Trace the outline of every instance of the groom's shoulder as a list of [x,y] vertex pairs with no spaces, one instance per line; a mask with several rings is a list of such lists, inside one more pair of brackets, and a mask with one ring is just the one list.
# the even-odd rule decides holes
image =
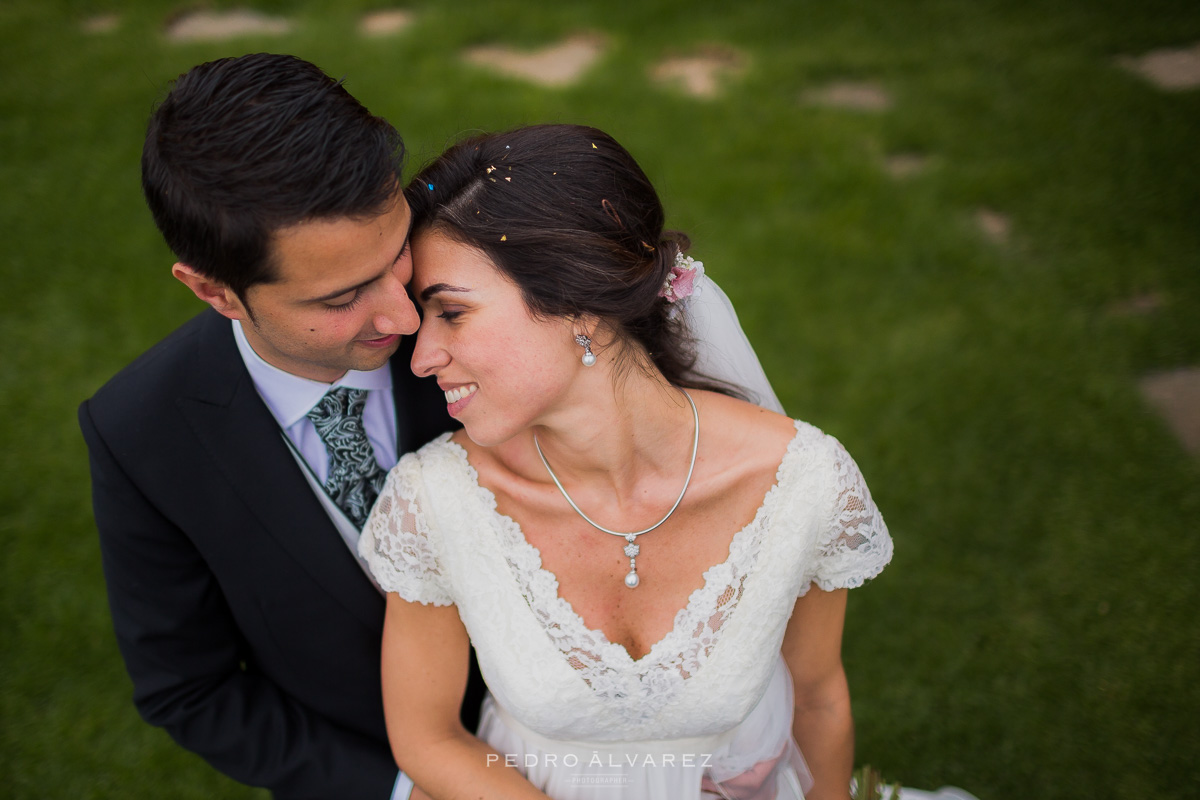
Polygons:
[[[203,352],[221,341],[222,327],[228,328],[230,322],[213,311],[206,310],[191,318],[128,364],[97,390],[87,404],[93,416],[124,416],[153,414],[155,407],[173,402],[181,387],[196,379]],[[236,358],[237,353],[231,329],[228,329],[230,356]]]

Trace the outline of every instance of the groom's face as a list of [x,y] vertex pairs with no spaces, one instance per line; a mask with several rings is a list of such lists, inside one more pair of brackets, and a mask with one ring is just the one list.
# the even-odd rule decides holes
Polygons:
[[405,288],[412,275],[412,262],[408,239],[412,214],[400,194],[392,208],[373,219],[314,219],[277,231],[271,243],[277,281],[254,285],[244,293],[242,323],[249,343],[265,361],[292,374],[323,382],[334,382],[349,370],[370,370],[384,365],[399,345],[400,336],[415,333],[420,319]]

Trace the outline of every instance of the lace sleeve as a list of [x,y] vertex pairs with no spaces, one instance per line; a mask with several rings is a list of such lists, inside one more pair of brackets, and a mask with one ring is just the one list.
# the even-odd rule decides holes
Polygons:
[[821,537],[809,581],[804,582],[801,595],[812,582],[825,591],[843,588],[855,588],[879,574],[892,558],[893,544],[885,523],[872,499],[858,466],[840,443],[829,437],[832,448],[833,490],[834,496],[825,534]]
[[454,604],[445,570],[439,557],[438,548],[439,539],[418,503],[421,483],[419,462],[414,454],[407,454],[389,474],[375,506],[363,529],[357,549],[381,587],[388,592],[396,592],[405,600],[441,606]]

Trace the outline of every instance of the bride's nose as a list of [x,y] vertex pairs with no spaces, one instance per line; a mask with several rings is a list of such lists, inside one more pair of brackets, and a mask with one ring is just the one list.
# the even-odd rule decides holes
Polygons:
[[418,377],[426,377],[434,374],[448,364],[450,360],[448,353],[439,341],[437,336],[433,329],[434,325],[425,323],[417,330],[417,339],[411,361],[411,369]]

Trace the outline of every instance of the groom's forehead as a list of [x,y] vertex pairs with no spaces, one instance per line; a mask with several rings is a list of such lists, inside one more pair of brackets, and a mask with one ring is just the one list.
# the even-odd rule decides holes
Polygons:
[[389,208],[374,216],[329,216],[312,218],[274,230],[268,238],[268,253],[275,284],[307,293],[315,297],[376,277],[398,260],[406,246],[411,222],[411,210],[400,196]]

